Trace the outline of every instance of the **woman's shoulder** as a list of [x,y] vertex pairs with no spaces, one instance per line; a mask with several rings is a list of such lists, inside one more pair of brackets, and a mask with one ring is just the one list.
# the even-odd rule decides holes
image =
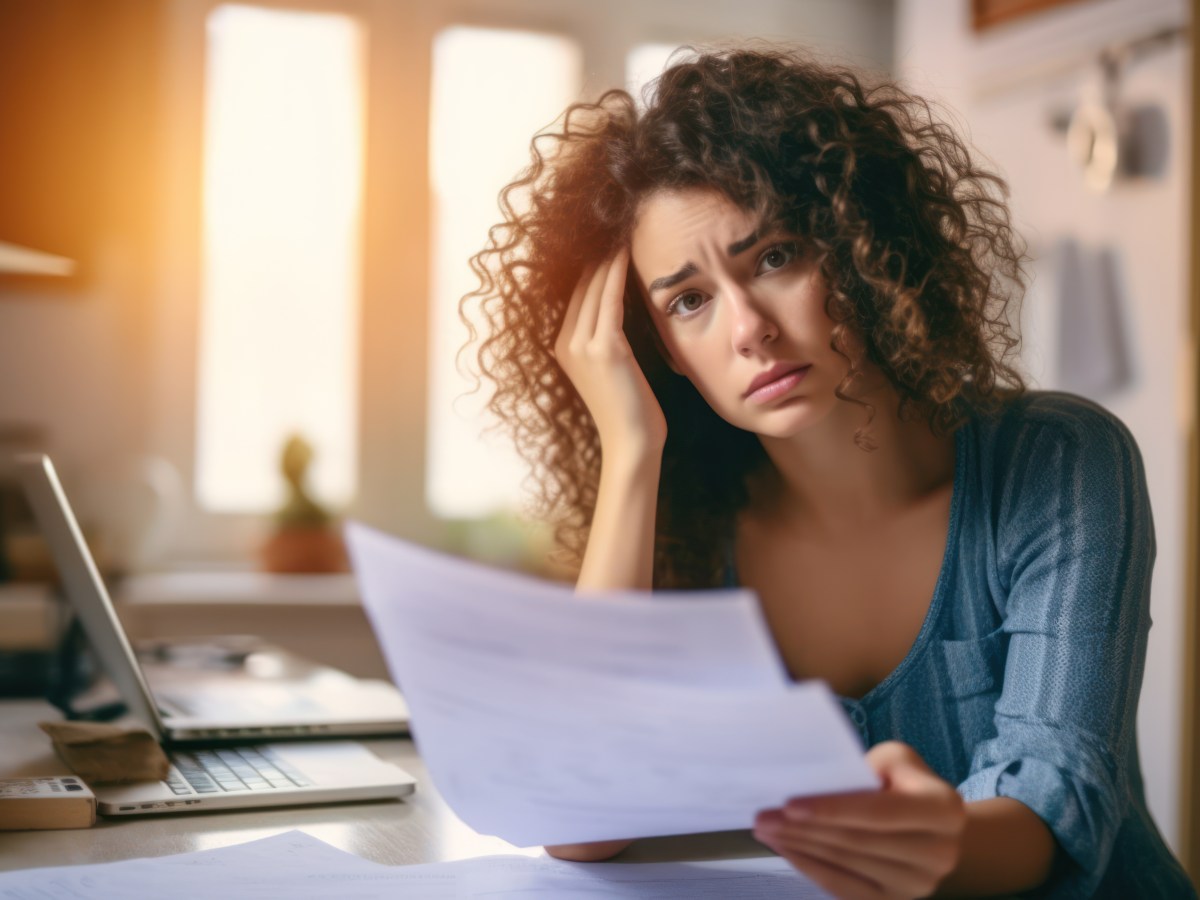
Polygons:
[[975,417],[974,424],[982,433],[985,442],[993,445],[1001,455],[1051,452],[1069,445],[1079,449],[1091,449],[1092,453],[1117,452],[1123,455],[1132,452],[1136,454],[1136,441],[1127,426],[1112,412],[1094,401],[1070,393],[1054,391],[1027,391],[1008,400],[995,414]]
[[1145,474],[1141,455],[1131,431],[1115,414],[1089,399],[1067,393],[1051,391],[1029,391],[1009,400],[996,414],[972,419],[974,455],[980,476],[979,484],[1011,512],[1013,503],[1024,510],[1048,502],[1055,493],[1066,491],[1079,503],[1090,503],[1100,495],[1091,488],[1102,484],[1112,489],[1098,493],[1140,497],[1146,493]]

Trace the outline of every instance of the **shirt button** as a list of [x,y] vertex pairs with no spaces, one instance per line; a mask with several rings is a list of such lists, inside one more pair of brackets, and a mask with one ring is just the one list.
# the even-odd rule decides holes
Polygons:
[[870,741],[870,736],[868,724],[868,717],[866,712],[861,705],[855,703],[850,707],[849,716],[852,722],[859,732],[864,743],[869,745]]

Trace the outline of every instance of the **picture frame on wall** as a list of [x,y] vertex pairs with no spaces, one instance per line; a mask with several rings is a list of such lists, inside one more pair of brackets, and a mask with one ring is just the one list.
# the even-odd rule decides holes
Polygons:
[[983,31],[998,25],[1007,23],[1057,7],[1079,3],[1082,0],[971,0],[971,18],[973,30],[977,32]]

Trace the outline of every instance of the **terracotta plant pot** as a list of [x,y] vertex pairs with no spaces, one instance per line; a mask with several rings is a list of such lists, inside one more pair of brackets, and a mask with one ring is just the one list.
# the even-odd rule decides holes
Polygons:
[[285,527],[278,530],[265,542],[260,551],[260,563],[264,571],[280,574],[320,574],[345,572],[349,570],[348,561],[340,534],[325,527]]

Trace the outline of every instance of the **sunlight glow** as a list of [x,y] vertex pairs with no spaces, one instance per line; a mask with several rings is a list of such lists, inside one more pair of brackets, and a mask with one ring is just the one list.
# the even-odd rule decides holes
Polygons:
[[662,73],[672,54],[680,48],[678,44],[653,43],[637,45],[628,52],[626,58],[626,90],[642,105],[642,91],[648,83]]
[[316,500],[342,506],[356,492],[358,440],[358,342],[360,287],[360,228],[363,176],[365,39],[358,23],[348,16],[222,5],[209,15],[206,75],[203,212],[203,258],[197,415],[196,490],[200,504],[213,511],[264,511],[280,503],[284,492],[277,459],[289,434],[301,433],[316,449],[309,482]]
[[445,518],[475,518],[518,507],[525,468],[502,435],[482,435],[490,419],[483,413],[484,394],[464,395],[473,384],[456,369],[456,355],[468,335],[458,316],[459,299],[477,285],[467,259],[484,246],[489,227],[500,220],[496,195],[528,163],[530,137],[551,123],[580,92],[582,61],[578,44],[563,37],[521,31],[454,26],[437,34],[433,50],[431,146],[431,182],[433,193],[433,241],[431,333],[430,412],[427,495],[432,512]]

